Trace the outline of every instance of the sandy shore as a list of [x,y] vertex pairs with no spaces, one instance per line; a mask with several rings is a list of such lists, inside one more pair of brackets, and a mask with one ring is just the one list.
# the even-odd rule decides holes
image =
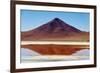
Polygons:
[[73,42],[61,41],[21,41],[21,45],[36,44],[55,44],[58,45],[56,44],[60,45],[58,44],[63,45],[89,45],[89,42]]

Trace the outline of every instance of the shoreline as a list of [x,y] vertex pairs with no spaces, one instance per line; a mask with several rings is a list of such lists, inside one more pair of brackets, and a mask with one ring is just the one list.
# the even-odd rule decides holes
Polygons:
[[91,43],[87,42],[73,42],[61,41],[21,41],[21,45],[25,45],[36,44],[48,44],[49,46],[49,44],[62,45],[89,45]]

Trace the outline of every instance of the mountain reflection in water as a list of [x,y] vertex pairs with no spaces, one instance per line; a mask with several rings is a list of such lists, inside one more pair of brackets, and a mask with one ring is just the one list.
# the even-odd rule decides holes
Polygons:
[[57,61],[66,61],[79,60],[88,60],[89,59],[89,55],[90,53],[89,49],[84,49],[76,52],[71,55],[42,55],[34,51],[27,48],[21,48],[21,61],[22,63],[26,63],[39,62],[44,62]]

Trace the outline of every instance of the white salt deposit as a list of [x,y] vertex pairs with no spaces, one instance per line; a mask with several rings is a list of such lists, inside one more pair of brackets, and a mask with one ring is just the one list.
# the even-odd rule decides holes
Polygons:
[[26,48],[21,48],[21,56],[39,56],[40,54],[34,51],[30,50]]
[[77,51],[77,52],[72,55],[76,56],[89,56],[89,49],[82,49],[84,50]]

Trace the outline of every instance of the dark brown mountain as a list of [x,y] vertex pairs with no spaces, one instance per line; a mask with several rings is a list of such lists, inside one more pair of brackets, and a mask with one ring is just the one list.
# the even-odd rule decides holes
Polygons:
[[27,41],[31,40],[29,41],[36,40],[60,40],[75,41],[89,41],[89,32],[85,32],[78,29],[66,23],[60,19],[58,18],[56,18],[47,23],[42,25],[42,26],[39,27],[29,31],[25,32],[21,32],[21,37],[22,41],[26,41],[29,40]]

